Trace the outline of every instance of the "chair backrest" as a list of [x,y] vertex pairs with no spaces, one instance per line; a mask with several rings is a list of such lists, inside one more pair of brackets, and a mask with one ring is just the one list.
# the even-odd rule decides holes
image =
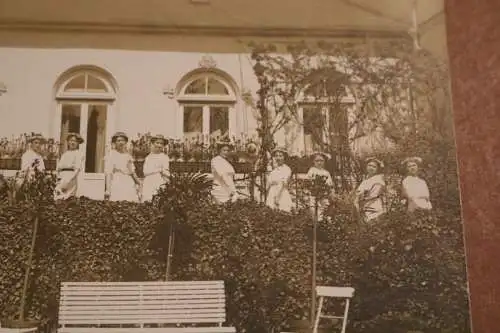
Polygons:
[[316,289],[317,296],[322,297],[327,297],[348,298],[352,298],[354,295],[355,289],[351,287],[337,287],[321,286],[317,286]]
[[173,281],[171,282],[63,282],[61,286],[60,304],[58,321],[60,326],[109,325],[180,324],[215,324],[222,326],[226,318],[224,281],[191,281],[185,282]]

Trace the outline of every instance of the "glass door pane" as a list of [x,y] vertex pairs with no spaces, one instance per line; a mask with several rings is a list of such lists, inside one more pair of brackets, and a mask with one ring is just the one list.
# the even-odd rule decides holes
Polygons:
[[228,134],[229,130],[229,107],[223,106],[210,106],[210,126],[209,130],[211,136],[222,136]]
[[306,154],[309,154],[316,150],[321,149],[324,142],[323,138],[325,131],[325,125],[322,113],[320,107],[312,106],[314,107],[303,107],[303,117],[304,139],[304,149]]
[[107,117],[107,105],[103,104],[88,104],[88,120],[86,138],[86,150],[85,173],[104,173],[104,163],[106,144],[106,139],[107,135],[106,131]]
[[184,137],[189,139],[191,138],[200,136],[203,132],[203,106],[183,106],[183,129]]
[[67,144],[66,140],[68,133],[80,133],[81,115],[82,104],[62,104],[61,109],[61,123],[60,140],[59,140],[61,144],[60,151],[61,154],[67,150]]

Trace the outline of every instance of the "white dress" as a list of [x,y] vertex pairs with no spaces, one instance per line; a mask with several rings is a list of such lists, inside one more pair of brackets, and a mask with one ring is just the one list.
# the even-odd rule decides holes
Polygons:
[[42,156],[34,151],[30,149],[29,149],[22,155],[21,160],[21,170],[28,173],[28,175],[32,175],[34,174],[35,164],[39,171],[44,171],[45,169],[44,161]]
[[[365,221],[369,221],[376,218],[385,213],[385,209],[383,197],[384,190],[386,185],[382,174],[378,174],[380,175],[375,175],[365,180],[361,183],[357,189],[358,198],[360,198],[361,202],[360,206],[362,213],[363,211]],[[382,190],[379,192],[376,188],[377,184],[378,185],[382,186]]]
[[236,201],[238,198],[234,181],[235,171],[234,167],[227,160],[221,156],[215,156],[211,161],[211,170],[213,178],[213,187],[211,193],[213,197],[217,203],[224,203],[228,202],[231,198],[231,194],[233,192],[232,201]]
[[79,172],[83,169],[84,157],[81,151],[77,150],[69,150],[63,153],[60,158],[57,165],[58,181],[55,189],[54,200],[64,200],[72,196],[76,195],[78,184],[78,176]]
[[[321,169],[313,166],[308,171],[307,176],[309,180],[313,180],[317,176],[321,176],[326,177],[326,185],[333,189],[333,181],[331,176],[329,172],[325,169]],[[322,221],[323,217],[325,211],[328,207],[330,202],[328,196],[319,200],[318,201],[318,219]],[[310,206],[313,213],[315,209],[315,199],[311,194],[310,199]]]
[[428,187],[426,181],[418,177],[414,176],[407,176],[402,182],[403,195],[405,196],[408,201],[408,211],[412,212],[418,209],[427,210],[432,210],[432,205],[430,201],[430,195]]
[[44,161],[42,156],[31,149],[29,149],[21,156],[21,169],[19,174],[16,179],[16,185],[18,189],[24,184],[25,180],[31,180],[35,173],[35,166],[41,172],[45,171]]
[[140,200],[136,189],[135,183],[131,175],[131,173],[135,172],[135,168],[132,157],[128,152],[121,153],[115,150],[111,150],[110,154],[106,159],[106,169],[105,171],[106,175],[112,175],[111,187],[109,190],[110,194],[109,201],[129,201],[136,202]]
[[291,212],[293,205],[292,199],[290,193],[288,189],[288,184],[290,180],[292,173],[290,167],[285,164],[278,166],[271,171],[268,177],[268,197],[267,195],[266,205],[274,209],[278,209],[287,212]]
[[142,198],[143,202],[147,201],[151,201],[153,197],[157,192],[161,186],[165,183],[166,179],[162,174],[167,175],[169,174],[169,160],[168,156],[164,153],[150,153],[146,158],[144,164],[143,169],[145,177],[143,181],[142,190]]

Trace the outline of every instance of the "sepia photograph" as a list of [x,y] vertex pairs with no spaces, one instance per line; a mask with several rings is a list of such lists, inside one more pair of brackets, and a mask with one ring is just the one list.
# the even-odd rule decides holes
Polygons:
[[469,299],[446,35],[444,0],[323,0],[303,1],[183,0],[93,0],[74,2],[60,0],[0,1],[0,333],[328,333],[471,333]]

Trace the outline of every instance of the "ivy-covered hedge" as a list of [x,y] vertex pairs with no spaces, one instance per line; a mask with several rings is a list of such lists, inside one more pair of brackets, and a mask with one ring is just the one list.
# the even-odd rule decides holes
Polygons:
[[[394,333],[411,331],[469,333],[467,299],[461,224],[459,217],[444,216],[438,212],[432,216],[425,215],[410,217],[403,213],[395,213],[376,224],[360,227],[347,215],[337,214],[332,223],[318,227],[318,284],[333,285],[350,285],[357,289],[350,314],[349,332]],[[228,322],[237,327],[238,332],[260,332],[285,328],[295,319],[307,318],[310,305],[312,223],[306,215],[293,216],[277,212],[250,202],[241,202],[228,206],[202,205],[188,213],[188,222],[177,226],[173,273],[176,280],[222,279],[226,282]],[[147,204],[101,202],[82,198],[60,203],[46,203],[38,214],[41,222],[32,282],[28,299],[29,316],[54,323],[57,313],[59,287],[60,281],[125,281],[160,280],[164,278],[168,227],[158,212]],[[13,206],[0,206],[0,321],[15,314],[18,308],[24,270],[31,234],[32,215],[22,202]]]

